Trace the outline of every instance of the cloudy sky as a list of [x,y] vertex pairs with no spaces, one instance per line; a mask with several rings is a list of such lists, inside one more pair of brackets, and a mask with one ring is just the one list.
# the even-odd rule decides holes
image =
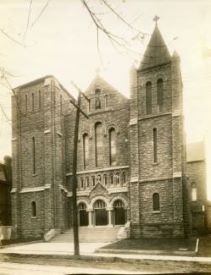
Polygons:
[[[132,29],[122,21],[106,7],[102,0],[86,0],[92,10],[110,32],[125,39],[126,47],[117,46],[115,48],[103,33],[99,32],[98,47],[96,28],[87,10],[80,0],[0,0],[0,67],[8,71],[7,78],[12,88],[16,86],[48,74],[53,74],[74,95],[74,90],[70,83],[74,80],[84,91],[96,73],[96,70],[100,69],[100,74],[109,82],[125,95],[129,95],[129,76],[128,72],[132,64],[139,63],[154,27],[153,17],[157,14],[160,18],[158,24],[171,54],[176,49],[181,58],[181,65],[184,88],[185,124],[188,142],[194,142],[204,139],[206,143],[208,168],[208,182],[211,178],[209,168],[211,161],[211,113],[210,109],[211,95],[211,1],[199,0],[107,0],[114,10],[118,12],[135,29]],[[10,107],[11,90],[7,88],[8,84],[2,77],[0,83],[1,87],[0,98],[0,160],[6,154],[11,154]]]

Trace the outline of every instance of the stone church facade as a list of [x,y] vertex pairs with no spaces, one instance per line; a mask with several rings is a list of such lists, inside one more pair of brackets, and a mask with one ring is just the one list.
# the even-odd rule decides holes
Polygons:
[[[179,56],[175,53],[171,56],[156,25],[141,63],[138,69],[132,68],[130,74],[131,82],[130,99],[125,97],[99,76],[94,79],[86,91],[86,96],[90,99],[81,98],[81,109],[89,115],[89,120],[81,114],[80,119],[78,142],[77,185],[77,197],[79,225],[88,227],[125,225],[126,221],[130,221],[131,238],[150,237],[184,237],[190,235],[191,227],[188,184],[186,180],[186,168],[185,141],[183,127],[182,83]],[[75,107],[70,103],[74,99],[53,76],[46,76],[16,88],[12,101],[13,187],[11,192],[12,208],[12,222],[16,237],[26,238],[31,237],[37,238],[52,229],[59,229],[63,231],[72,227],[72,180],[73,142],[75,118]]]

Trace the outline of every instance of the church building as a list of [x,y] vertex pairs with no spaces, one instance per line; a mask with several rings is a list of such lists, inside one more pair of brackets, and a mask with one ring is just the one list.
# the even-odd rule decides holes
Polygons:
[[[177,53],[170,54],[156,23],[148,45],[139,67],[130,69],[130,95],[129,99],[118,91],[98,75],[94,79],[85,92],[88,100],[81,96],[81,109],[88,115],[89,119],[80,114],[78,142],[77,188],[78,219],[80,227],[86,227],[90,230],[98,227],[113,228],[123,226],[129,221],[131,238],[162,237],[188,237],[191,232],[191,213],[189,199],[190,194],[186,171],[186,151],[183,116],[183,102],[182,81],[180,69],[180,59]],[[11,193],[12,209],[12,220],[15,236],[19,238],[39,238],[52,229],[57,229],[64,232],[72,227],[72,185],[73,149],[76,109],[71,102],[75,99],[53,76],[49,75],[18,87],[14,89],[15,94],[12,98],[12,134],[13,184]]]

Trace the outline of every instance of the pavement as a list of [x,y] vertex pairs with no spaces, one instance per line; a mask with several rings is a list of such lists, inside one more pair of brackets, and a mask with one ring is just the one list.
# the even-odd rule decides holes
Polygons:
[[[149,260],[160,261],[193,262],[211,264],[211,257],[204,257],[195,255],[193,256],[169,255],[162,255],[144,254],[144,251],[140,254],[133,254],[129,251],[124,253],[118,253],[114,250],[109,253],[95,253],[99,248],[106,245],[105,243],[80,243],[80,254],[81,258],[87,259],[102,260],[114,261],[117,259],[130,262],[134,261]],[[32,243],[20,244],[7,246],[0,249],[0,254],[27,255],[37,255],[61,257],[73,257],[74,253],[74,247],[73,243],[59,243],[37,242]]]

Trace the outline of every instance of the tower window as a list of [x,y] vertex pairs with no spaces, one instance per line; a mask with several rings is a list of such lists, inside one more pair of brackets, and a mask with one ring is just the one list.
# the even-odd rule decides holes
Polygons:
[[31,205],[32,217],[36,217],[37,213],[36,212],[36,202],[34,201],[32,201]]
[[159,211],[160,209],[160,198],[158,193],[154,193],[153,196],[153,211]]
[[101,90],[100,89],[96,89],[95,92],[95,109],[101,109],[101,102],[100,98]]
[[84,134],[83,137],[83,158],[84,164],[84,168],[85,170],[88,164],[89,156],[89,139],[88,134]]
[[116,165],[116,150],[117,152],[116,147],[116,133],[114,128],[113,128],[109,130],[109,151],[110,165]]
[[151,114],[152,112],[152,86],[151,82],[147,82],[146,85],[146,114]]
[[154,163],[157,163],[157,128],[154,128],[153,131],[153,157]]
[[36,172],[36,150],[35,137],[32,137],[32,164],[33,174],[37,173]]
[[98,123],[95,124],[95,156],[96,166],[101,166],[103,163],[103,137],[102,128],[102,124],[98,122]]
[[157,84],[157,103],[159,107],[159,111],[162,111],[163,109],[163,81],[162,79],[158,79]]

